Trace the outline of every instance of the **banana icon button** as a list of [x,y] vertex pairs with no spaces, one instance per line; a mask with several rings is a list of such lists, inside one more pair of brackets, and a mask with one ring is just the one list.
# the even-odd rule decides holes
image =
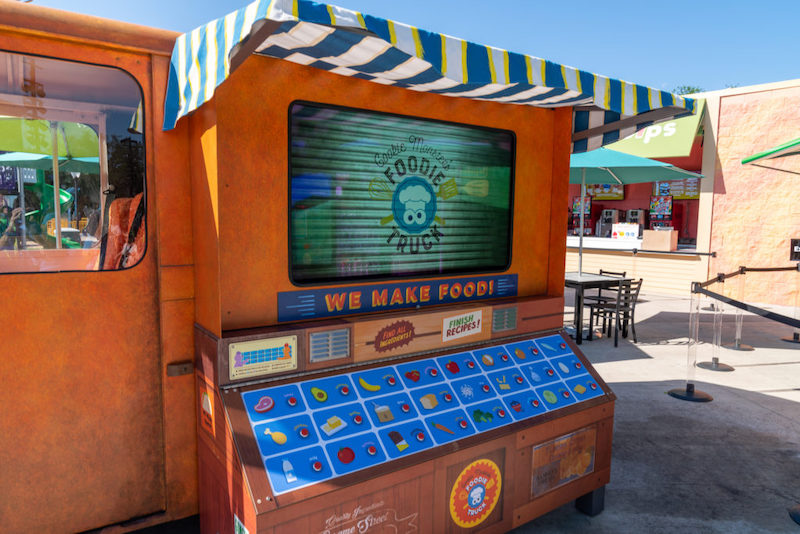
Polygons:
[[359,383],[361,387],[367,391],[373,392],[377,392],[381,389],[381,385],[374,385],[369,383],[364,380],[364,378],[359,378]]

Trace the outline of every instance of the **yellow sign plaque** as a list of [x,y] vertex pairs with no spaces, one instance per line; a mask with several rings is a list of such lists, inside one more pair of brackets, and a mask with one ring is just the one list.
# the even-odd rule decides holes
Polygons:
[[271,338],[229,344],[229,376],[231,380],[261,376],[297,369],[297,335]]

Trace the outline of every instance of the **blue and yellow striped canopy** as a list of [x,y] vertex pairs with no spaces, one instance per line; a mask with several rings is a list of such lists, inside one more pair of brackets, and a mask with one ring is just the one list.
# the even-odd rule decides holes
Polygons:
[[216,88],[253,52],[383,84],[449,96],[540,107],[573,107],[573,152],[583,152],[617,140],[657,121],[695,112],[695,101],[671,93],[601,76],[531,56],[482,45],[338,7],[305,0],[257,0],[246,6],[179,37],[173,50],[165,109],[164,129],[172,129],[179,118],[190,113],[212,98]]

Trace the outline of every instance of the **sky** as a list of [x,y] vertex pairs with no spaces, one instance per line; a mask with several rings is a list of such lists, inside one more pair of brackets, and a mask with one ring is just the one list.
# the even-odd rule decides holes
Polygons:
[[[563,2],[527,0],[334,0],[335,5],[479,43],[531,55],[599,74],[672,92],[679,86],[694,86],[706,91],[800,78],[800,41],[797,30],[800,17],[800,0],[674,0],[667,2],[620,0],[605,2],[578,0]],[[32,0],[34,4],[144,25],[185,32],[247,5],[247,0]]]

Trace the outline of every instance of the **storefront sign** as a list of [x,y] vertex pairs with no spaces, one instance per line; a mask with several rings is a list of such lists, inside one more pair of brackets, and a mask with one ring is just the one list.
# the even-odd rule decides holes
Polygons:
[[587,184],[586,187],[587,194],[591,195],[596,200],[624,200],[624,186],[621,184]]
[[594,467],[596,436],[596,428],[592,426],[533,447],[533,470],[531,495],[534,498],[592,472]]
[[286,336],[282,337],[234,343],[229,345],[229,374],[231,380],[249,377],[262,376],[297,369],[297,336]]
[[422,282],[391,283],[337,288],[315,289],[304,291],[278,292],[278,321],[283,322],[337,316],[412,308],[424,306],[465,302],[481,299],[517,296],[518,275],[511,275],[459,278]]
[[482,332],[482,310],[477,310],[471,312],[455,316],[444,318],[442,326],[442,341],[447,342],[451,340],[469,336]]
[[482,523],[492,512],[497,504],[501,494],[502,478],[498,466],[490,460],[482,459],[471,463],[464,468],[458,476],[450,492],[449,507],[451,518],[459,527],[470,528]]

